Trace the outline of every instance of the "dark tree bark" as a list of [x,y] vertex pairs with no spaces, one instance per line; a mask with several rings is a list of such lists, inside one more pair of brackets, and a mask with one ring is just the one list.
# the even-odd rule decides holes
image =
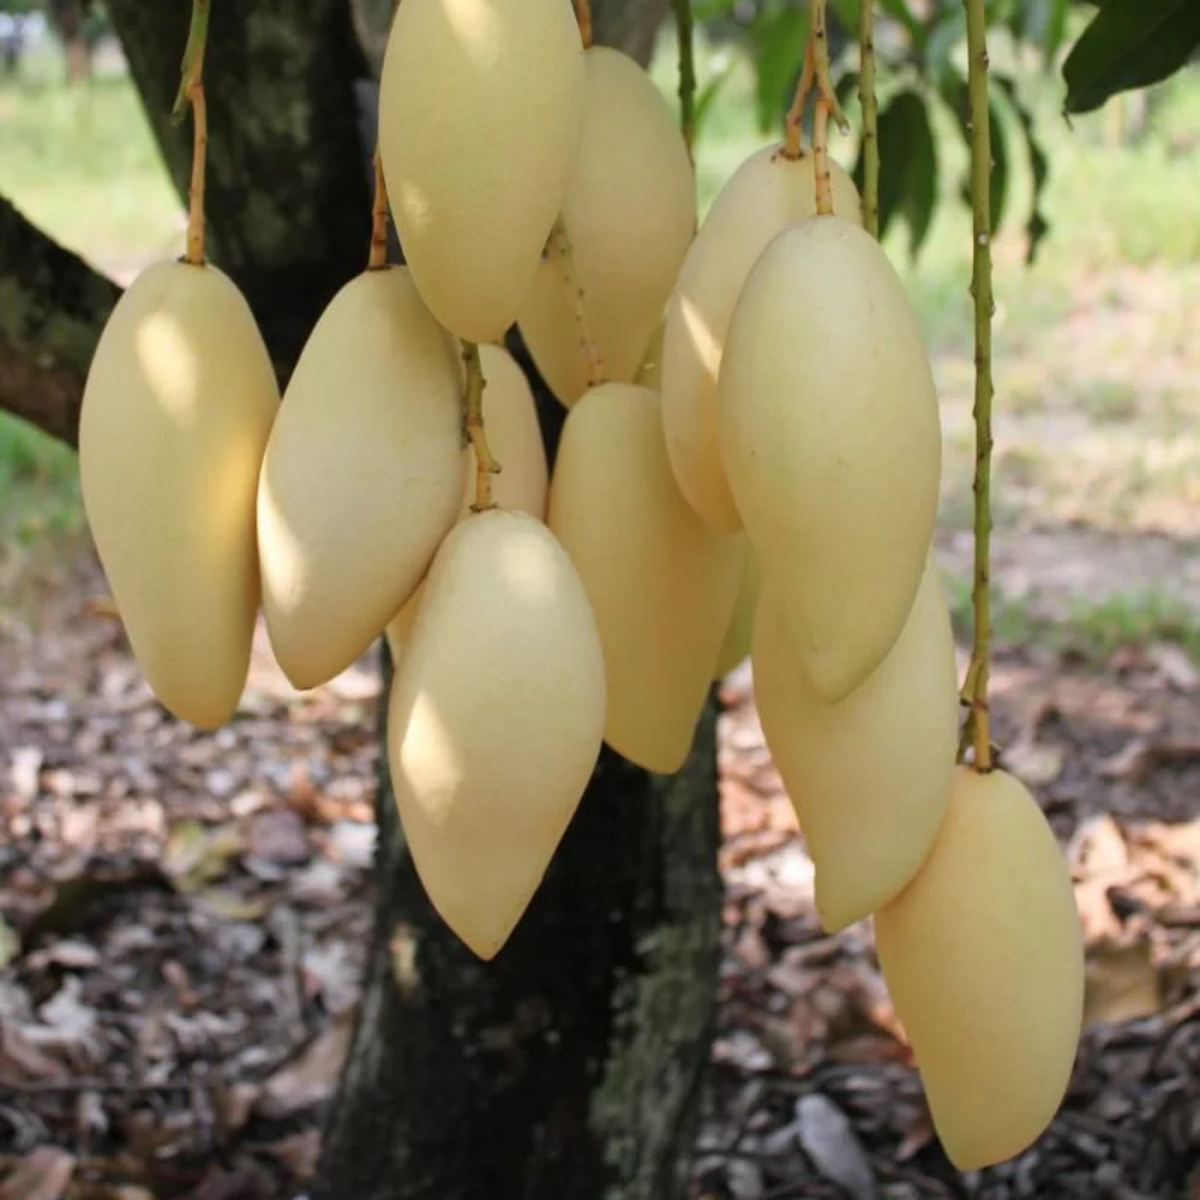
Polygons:
[[[671,1200],[679,1194],[714,1010],[720,912],[714,706],[703,714],[690,762],[673,778],[652,777],[605,749],[581,806],[530,908],[509,943],[491,964],[478,962],[432,912],[407,854],[386,777],[380,782],[377,920],[362,1009],[337,1100],[330,1112],[312,1200]],[[211,255],[245,290],[284,374],[331,292],[363,266],[368,206],[361,137],[370,138],[371,116],[360,113],[389,0],[353,0],[357,29],[377,34],[362,54],[351,41],[351,9],[337,0],[314,0],[300,16],[283,0],[219,9],[207,62],[212,154],[208,211]],[[175,93],[186,6],[108,0],[171,171],[183,190],[189,129],[170,126],[164,116]],[[61,261],[71,296],[91,297],[57,383],[63,399],[43,405],[38,423],[71,441],[70,412],[111,296],[69,255]],[[665,1],[594,0],[598,38],[646,56]],[[0,269],[0,406],[16,406],[4,387],[7,337],[22,324],[28,298],[9,301],[6,256]],[[549,446],[556,443],[563,410],[542,390],[539,406]],[[60,253],[23,228],[33,258]],[[15,357],[32,370],[38,351],[26,335]],[[72,303],[49,289],[38,303]]]

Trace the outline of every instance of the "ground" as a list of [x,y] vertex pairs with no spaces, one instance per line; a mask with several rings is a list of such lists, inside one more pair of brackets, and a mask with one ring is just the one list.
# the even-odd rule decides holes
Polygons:
[[[1187,158],[1175,150],[1198,110],[1195,86],[1165,94],[1149,135],[1125,143],[1100,116],[1070,132],[1046,121],[1056,169],[1049,204],[1054,230],[1034,267],[1025,268],[1015,233],[999,242],[997,345],[996,663],[993,698],[1006,763],[1036,791],[1070,860],[1088,938],[1087,1030],[1066,1105],[1048,1135],[1014,1164],[975,1176],[956,1176],[932,1140],[919,1084],[877,969],[866,924],[825,938],[812,911],[811,864],[763,742],[745,666],[724,682],[720,745],[726,920],[721,1012],[694,1172],[695,1200],[813,1197],[1200,1197],[1200,510],[1200,212]],[[369,913],[377,679],[371,659],[317,692],[297,695],[282,679],[262,641],[239,717],[217,735],[201,735],[164,716],[131,661],[80,518],[74,460],[7,422],[0,436],[0,806],[9,836],[0,854],[0,1200],[294,1197],[314,1163],[320,1107],[331,1091],[353,1018]],[[0,114],[19,149],[4,177],[30,215],[123,280],[179,237],[179,211],[154,160],[127,83],[114,74],[88,98],[51,87],[0,88]],[[927,331],[943,406],[946,469],[937,543],[961,641],[969,634],[971,346],[962,214],[947,210],[923,256],[910,264],[900,237],[889,242]],[[699,146],[705,197],[759,139],[737,104],[737,84]],[[73,145],[48,167],[45,145]]]

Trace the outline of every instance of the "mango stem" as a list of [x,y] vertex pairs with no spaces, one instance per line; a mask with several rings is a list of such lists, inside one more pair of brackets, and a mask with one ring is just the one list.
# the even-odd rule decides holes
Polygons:
[[368,262],[368,270],[379,270],[387,267],[388,245],[388,201],[380,151],[377,144],[373,159],[374,181],[374,191],[372,211],[372,226]]
[[476,463],[476,496],[471,508],[473,512],[481,512],[496,507],[492,494],[492,475],[500,473],[502,468],[492,454],[486,439],[482,403],[486,385],[477,344],[463,340],[461,352],[466,369],[465,420],[466,432],[472,446]]
[[593,43],[593,25],[590,4],[589,0],[573,0],[575,15],[579,29],[582,43],[585,49],[589,48]]
[[189,194],[189,211],[184,260],[192,265],[203,265],[205,261],[204,246],[205,227],[204,204],[207,137],[206,104],[202,81],[203,63],[207,40],[210,0],[193,0],[188,36],[182,61],[180,86],[171,111],[171,120],[178,124],[190,104],[193,116],[193,158]]
[[974,301],[975,331],[975,386],[973,414],[976,432],[974,495],[973,644],[966,699],[970,707],[968,723],[974,768],[982,774],[992,769],[992,750],[988,696],[991,630],[990,589],[990,536],[992,527],[990,501],[992,439],[992,318],[994,310],[991,250],[990,179],[992,168],[985,11],[983,0],[964,0],[967,28],[970,156],[971,164],[970,186],[973,216],[973,259],[970,291]]
[[863,217],[864,229],[874,237],[878,237],[879,221],[879,178],[880,162],[878,140],[878,110],[876,84],[876,62],[874,38],[874,0],[861,0],[859,38],[860,46],[860,82],[859,89],[863,120],[862,142],[864,164]]
[[672,0],[676,22],[679,59],[679,89],[681,130],[690,160],[694,167],[695,110],[696,79],[694,57],[693,19],[690,0]]
[[551,237],[562,264],[565,285],[573,300],[578,329],[580,350],[586,362],[588,387],[593,387],[607,380],[605,367],[597,344],[591,331],[586,309],[586,297],[576,271],[569,236],[561,216],[555,223]]

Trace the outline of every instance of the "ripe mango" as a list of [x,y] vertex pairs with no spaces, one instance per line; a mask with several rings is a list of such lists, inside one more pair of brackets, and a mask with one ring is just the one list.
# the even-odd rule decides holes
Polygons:
[[437,320],[459,337],[478,343],[498,341],[529,300],[546,242],[565,199],[582,130],[585,94],[584,50],[570,6],[557,0],[405,0],[395,15],[381,70],[379,106],[379,146],[392,214],[415,283]]
[[751,652],[752,638],[761,587],[761,574],[757,556],[743,534],[736,534],[737,539],[742,543],[742,564],[739,587],[733,612],[717,662],[714,680],[719,682],[744,660]]
[[263,462],[258,499],[258,524],[264,608],[270,640],[281,668],[297,689],[318,686],[353,664],[415,591],[439,544],[459,514],[466,463],[462,400],[463,373],[454,341],[427,310],[406,268],[393,266],[360,274],[337,293],[312,331],[288,384]]
[[709,531],[686,504],[671,475],[662,432],[659,396],[651,390],[612,381],[590,390],[570,411],[564,426],[550,488],[548,523],[579,571],[595,614],[604,655],[608,695],[605,741],[623,756],[650,771],[676,772],[686,759],[737,593],[741,560],[736,539]]
[[[664,426],[672,469],[686,499],[703,519],[722,532],[734,532],[743,526],[725,475],[718,438],[717,383],[730,317],[749,272],[769,241],[782,229],[816,214],[815,173],[810,154],[792,162],[783,156],[778,145],[770,145],[746,159],[722,187],[688,251],[666,311],[661,370]],[[837,164],[831,163],[834,212],[849,220],[861,221],[860,199],[852,180]]]
[[1044,814],[1024,785],[1001,769],[982,775],[958,766],[948,812],[929,856],[911,885],[875,915],[875,939],[884,977],[913,1049],[937,1132],[949,1157],[959,1170],[975,1170],[1013,1157],[1034,1142],[1053,1119],[1069,1082],[1081,1030],[1084,994],[1083,934],[1068,869]]
[[722,357],[718,394],[721,459],[739,512],[772,587],[797,657],[818,694],[832,704],[845,698],[876,669],[897,639],[913,605],[931,540],[939,495],[942,445],[938,399],[919,324],[900,279],[879,244],[858,225],[836,216],[817,216],[775,236],[753,267],[736,304]]
[[[693,171],[677,121],[658,87],[632,58],[612,48],[596,45],[585,51],[587,85],[583,133],[561,215],[570,243],[575,280],[584,294],[588,329],[609,380],[632,382],[636,376],[693,235],[695,223],[695,185]],[[562,403],[570,408],[588,387],[588,358],[581,341],[577,291],[570,284],[559,246],[552,240],[538,273],[537,283],[519,317],[519,328],[544,380]]]
[[260,463],[280,398],[273,368],[252,312],[235,284],[215,266],[164,260],[146,269],[122,295],[100,337],[84,389],[78,438],[83,503],[97,551],[138,663],[157,698],[174,716],[212,731],[232,717],[244,686],[260,595],[255,532],[255,494]]
[[[479,347],[482,371],[486,382],[482,401],[485,429],[489,447],[503,470],[492,478],[492,498],[500,508],[525,512],[544,521],[548,486],[548,467],[533,395],[523,371],[505,348],[485,344]],[[415,591],[398,614],[389,622],[385,631],[393,659],[397,661],[423,592],[422,584]],[[459,521],[469,516],[476,496],[476,465],[474,453],[469,452],[467,459]]]
[[832,934],[863,918],[900,892],[912,879],[929,852],[945,814],[953,780],[959,717],[956,664],[949,610],[936,564],[931,555],[913,608],[896,643],[879,667],[848,698],[831,705],[809,683],[786,634],[768,576],[754,629],[752,659],[757,707],[767,744],[794,807],[814,863],[816,908],[823,927]]
[[603,659],[594,619],[578,574],[546,526],[527,514],[494,509],[467,517],[447,537],[436,555],[389,697],[387,752],[399,814],[417,871],[437,912],[479,958],[491,959],[504,944],[534,894],[587,785],[600,748],[605,706]]

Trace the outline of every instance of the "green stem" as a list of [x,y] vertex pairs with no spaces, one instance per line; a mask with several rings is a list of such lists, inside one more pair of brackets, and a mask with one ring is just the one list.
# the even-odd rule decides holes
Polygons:
[[191,89],[200,82],[206,45],[211,0],[193,0],[189,32],[182,61],[181,83],[172,108],[171,119],[178,124],[182,120],[189,102]]
[[462,356],[466,369],[465,422],[467,435],[472,445],[476,462],[476,495],[472,510],[478,512],[495,507],[492,495],[492,475],[500,473],[501,467],[492,454],[486,439],[483,411],[483,395],[486,384],[483,374],[478,345],[465,340],[461,342]]
[[694,162],[695,108],[696,77],[695,73],[693,35],[693,19],[690,0],[672,0],[676,22],[679,60],[679,91],[682,133],[690,159]]
[[964,0],[967,28],[969,113],[968,122],[971,150],[971,189],[973,216],[973,262],[971,286],[975,316],[975,400],[976,454],[974,488],[974,565],[973,598],[974,622],[972,660],[974,683],[970,698],[975,770],[987,772],[992,766],[988,693],[991,628],[990,595],[990,484],[992,441],[991,422],[993,393],[991,323],[994,308],[991,251],[990,179],[992,169],[985,12],[983,0]]
[[863,208],[864,228],[874,237],[878,237],[879,217],[879,178],[880,162],[878,140],[878,111],[876,87],[876,62],[874,38],[874,0],[862,0],[860,10],[860,94],[863,116],[863,135],[864,175]]
[[189,33],[182,61],[180,86],[171,113],[172,121],[179,122],[190,103],[193,116],[193,159],[189,193],[189,210],[184,261],[193,265],[203,265],[205,261],[204,248],[205,223],[204,214],[205,174],[207,151],[207,127],[206,106],[202,78],[211,0],[193,0]]

